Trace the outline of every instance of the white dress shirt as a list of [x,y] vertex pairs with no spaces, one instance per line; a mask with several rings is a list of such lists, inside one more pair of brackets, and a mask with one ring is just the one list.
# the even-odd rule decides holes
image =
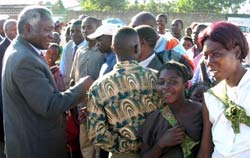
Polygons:
[[139,65],[143,67],[143,68],[147,68],[147,67],[152,60],[154,59],[155,55],[155,53],[151,53],[153,54],[144,60],[140,62],[139,61]]

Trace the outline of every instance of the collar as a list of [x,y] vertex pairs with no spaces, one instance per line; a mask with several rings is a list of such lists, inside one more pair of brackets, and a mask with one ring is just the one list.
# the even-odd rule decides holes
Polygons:
[[12,40],[6,36],[5,39],[11,42]]
[[105,56],[105,60],[108,62],[114,59],[115,57],[115,53],[111,52],[110,53],[106,53]]
[[74,41],[72,46],[73,50],[77,45],[77,48],[84,47],[88,47],[88,44],[86,40],[83,40],[80,44],[76,45]]
[[149,56],[149,57],[144,60],[140,62],[139,61],[139,65],[143,67],[144,68],[146,68],[153,59],[155,57],[155,53],[153,51],[152,55]]
[[32,48],[36,51],[36,53],[40,56],[42,52],[41,50],[37,48],[33,45],[30,43],[29,43]]
[[159,39],[157,41],[154,49],[156,52],[160,52],[164,50],[165,50],[165,46],[167,42],[167,40],[165,36],[161,35],[159,35]]
[[248,81],[249,83],[250,77],[250,69],[249,68],[245,69],[247,70],[243,76],[240,80],[237,86],[233,87],[231,87],[227,86],[227,89],[230,90],[234,89],[238,89],[245,86],[245,83],[246,85]]
[[115,64],[115,68],[126,68],[124,69],[131,67],[133,65],[138,65],[138,61],[134,60],[128,60],[124,61],[118,61],[116,65]]

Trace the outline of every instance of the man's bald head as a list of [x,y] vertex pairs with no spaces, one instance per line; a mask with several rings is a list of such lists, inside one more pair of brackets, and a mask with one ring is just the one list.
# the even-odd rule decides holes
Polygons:
[[122,27],[113,35],[112,44],[112,48],[116,54],[119,61],[130,60],[137,60],[140,54],[140,49],[139,38],[137,33],[133,28],[129,27]]
[[132,18],[132,20],[130,24],[131,27],[135,27],[141,25],[148,25],[155,29],[155,30],[157,29],[157,25],[155,16],[152,13],[148,12],[141,12],[139,13]]

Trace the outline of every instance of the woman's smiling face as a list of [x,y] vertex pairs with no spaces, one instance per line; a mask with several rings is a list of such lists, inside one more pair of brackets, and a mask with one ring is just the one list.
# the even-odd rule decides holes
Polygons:
[[179,98],[184,96],[184,91],[186,87],[186,85],[183,80],[183,78],[175,71],[177,70],[169,69],[165,69],[161,71],[159,76],[157,88],[158,92],[162,98],[165,103],[170,103],[170,104],[178,100]]

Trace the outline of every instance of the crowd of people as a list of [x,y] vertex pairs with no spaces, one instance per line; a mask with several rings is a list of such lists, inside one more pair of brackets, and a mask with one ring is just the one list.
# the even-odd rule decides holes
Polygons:
[[165,28],[169,18],[163,13],[156,16],[149,12],[140,12],[131,18],[130,24],[126,24],[120,20],[107,20],[83,15],[76,19],[70,21],[67,26],[57,21],[53,21],[53,14],[48,8],[40,6],[29,6],[19,13],[18,20],[12,19],[0,20],[0,40],[1,88],[0,103],[1,107],[0,124],[0,158],[6,158],[141,158],[250,158],[250,142],[247,138],[250,133],[250,107],[249,103],[250,73],[249,67],[246,61],[249,51],[249,45],[240,28],[230,23],[222,21],[209,24],[195,22],[185,29],[182,19],[174,19],[171,24],[171,29]]

